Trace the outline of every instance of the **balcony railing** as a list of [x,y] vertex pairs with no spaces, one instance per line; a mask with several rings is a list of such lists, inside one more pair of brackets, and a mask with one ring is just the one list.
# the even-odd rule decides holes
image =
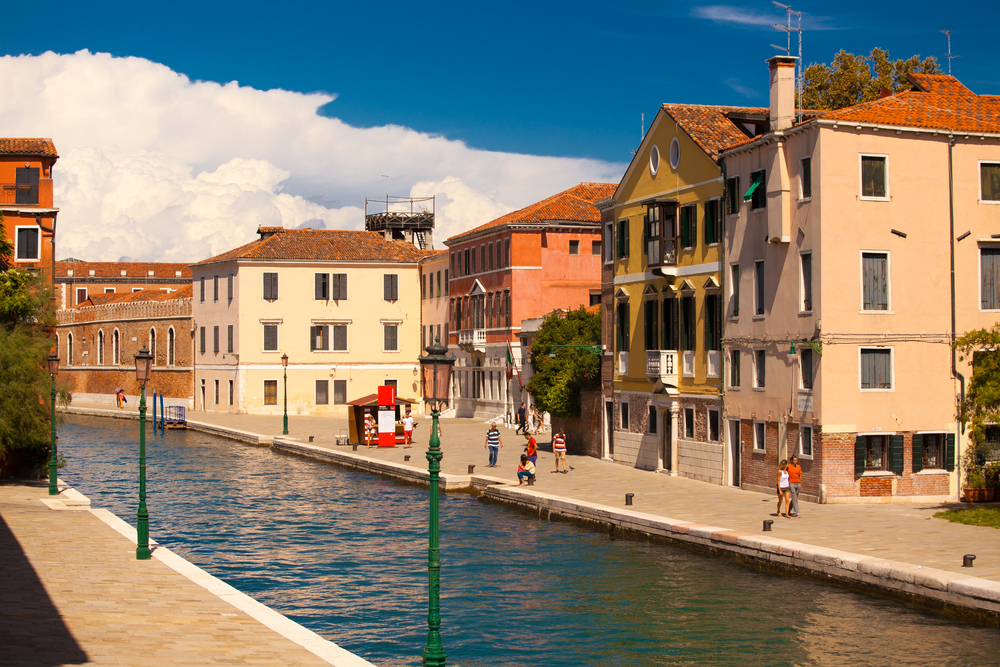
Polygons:
[[485,352],[486,342],[486,329],[463,329],[458,332],[459,342],[459,346],[482,352]]
[[626,352],[618,352],[618,365],[617,367],[619,375],[628,375],[628,354],[627,350]]
[[715,378],[719,377],[720,371],[720,352],[716,350],[709,350],[707,358],[707,376],[710,377]]
[[38,206],[41,200],[51,206],[52,192],[52,179],[39,179],[38,183],[27,184],[9,183],[0,183],[0,205]]
[[678,355],[677,351],[669,350],[649,350],[647,353],[647,369],[646,373],[648,379],[659,379],[665,384],[676,385],[678,377],[677,372],[677,363]]

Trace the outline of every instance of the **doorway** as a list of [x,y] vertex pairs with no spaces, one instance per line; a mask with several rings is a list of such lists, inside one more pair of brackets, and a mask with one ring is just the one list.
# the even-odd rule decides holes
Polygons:
[[606,447],[607,457],[613,460],[614,458],[613,447],[614,416],[614,405],[613,401],[606,401],[606,412],[605,416],[606,434]]
[[729,420],[729,427],[730,455],[732,473],[730,483],[733,487],[740,487],[740,465],[741,445],[740,420]]
[[661,453],[664,469],[673,472],[671,467],[672,463],[672,443],[671,438],[672,430],[671,428],[672,418],[670,410],[664,410],[662,420]]

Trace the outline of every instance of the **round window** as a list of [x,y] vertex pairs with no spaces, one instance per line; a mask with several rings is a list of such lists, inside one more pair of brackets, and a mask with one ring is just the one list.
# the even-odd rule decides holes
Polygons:
[[658,170],[660,157],[658,147],[657,145],[653,145],[650,151],[649,166],[650,171],[651,175],[655,176]]
[[672,139],[670,147],[670,163],[672,169],[676,169],[679,163],[680,153],[679,141],[676,137]]

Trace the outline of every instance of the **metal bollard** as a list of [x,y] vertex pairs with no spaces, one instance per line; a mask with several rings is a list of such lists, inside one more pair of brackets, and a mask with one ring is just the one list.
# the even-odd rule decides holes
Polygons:
[[763,521],[763,531],[766,532],[770,532],[772,529],[773,520],[768,519]]
[[634,494],[632,493],[629,493],[625,494],[625,506],[629,506],[633,505],[633,500]]
[[966,567],[970,568],[973,567],[973,562],[976,558],[976,555],[968,554],[963,556],[963,563],[962,567]]
[[358,444],[354,443],[352,446],[352,451],[357,451],[358,447]]
[[309,437],[308,435],[308,442],[312,443],[314,440],[314,436],[310,435]]
[[473,474],[475,466],[474,464],[469,464],[468,467],[468,474]]
[[410,460],[411,456],[409,455],[404,455],[404,462],[408,462]]

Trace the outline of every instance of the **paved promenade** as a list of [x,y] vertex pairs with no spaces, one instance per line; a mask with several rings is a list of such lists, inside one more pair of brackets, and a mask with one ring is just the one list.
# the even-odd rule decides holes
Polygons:
[[156,547],[151,561],[135,561],[135,531],[105,510],[69,505],[66,493],[50,498],[47,485],[0,484],[0,664],[37,667],[72,664],[103,665],[340,665],[346,667],[371,665],[245,596],[162,547]]

